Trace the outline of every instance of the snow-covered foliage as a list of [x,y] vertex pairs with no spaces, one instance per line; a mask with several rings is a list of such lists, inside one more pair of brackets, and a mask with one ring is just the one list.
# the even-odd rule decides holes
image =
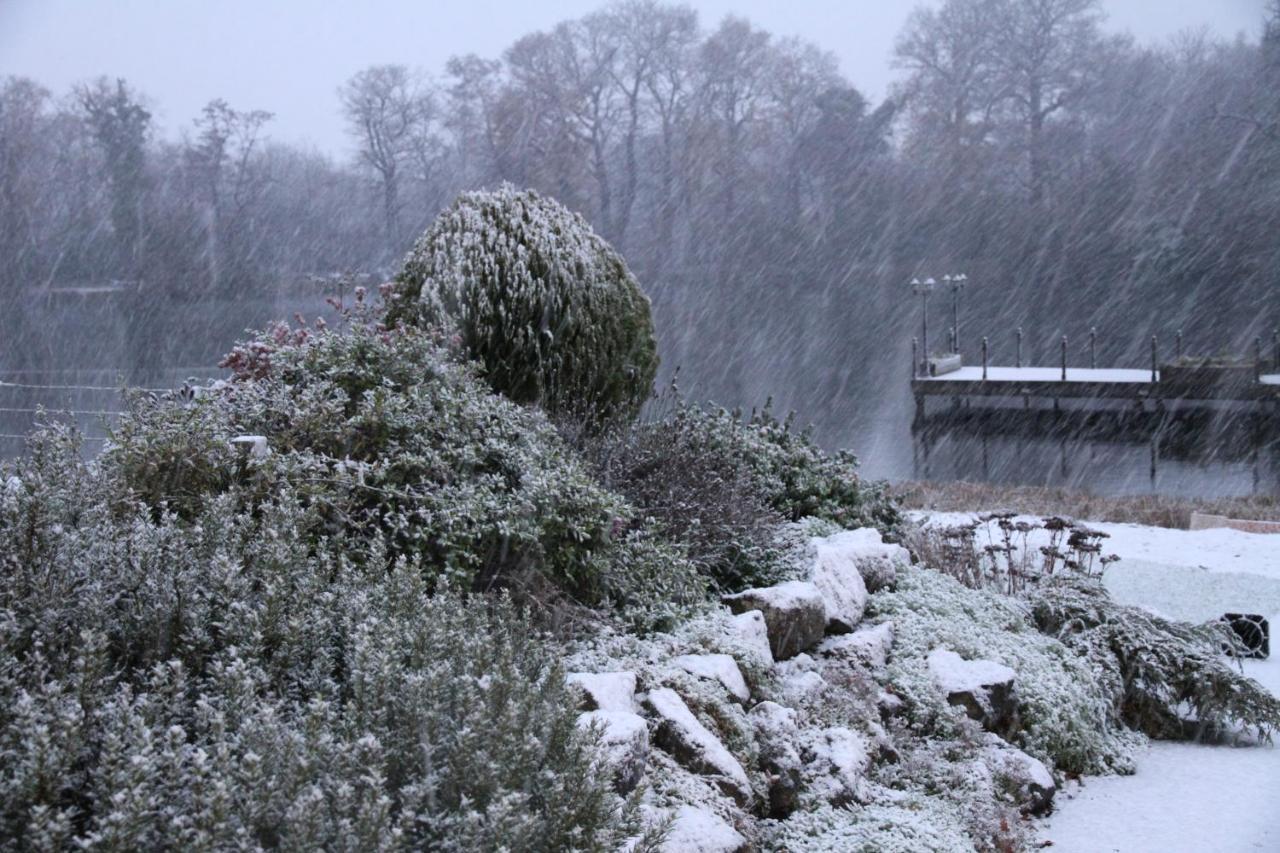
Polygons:
[[[431,334],[409,326],[383,332],[356,319],[346,331],[310,333],[279,328],[240,347],[228,361],[236,372],[234,382],[191,403],[140,396],[121,423],[103,460],[104,472],[119,472],[125,488],[158,511],[168,508],[188,518],[213,496],[229,493],[239,504],[251,504],[290,487],[305,497],[313,523],[303,544],[344,540],[354,556],[369,536],[384,535],[393,555],[415,555],[433,580],[462,588],[514,586],[537,593],[540,579],[584,602],[612,600],[636,610],[639,621],[660,619],[703,594],[694,570],[672,548],[647,539],[624,500],[601,488],[541,412],[519,406],[493,392],[439,348]],[[273,452],[265,459],[248,461],[235,457],[227,440],[246,431],[266,436]]]
[[360,545],[315,540],[315,510],[305,493],[285,487],[252,506],[238,506],[234,494],[210,495],[188,520],[130,497],[113,475],[85,466],[65,435],[39,436],[0,505],[0,754],[5,755],[0,793],[0,848],[209,849],[268,847],[319,849],[341,839],[357,849],[612,849],[633,830],[623,819],[624,806],[596,768],[595,732],[580,730],[556,652],[506,600],[433,592],[421,553],[392,558],[385,533]]
[[650,395],[658,361],[649,303],[622,259],[583,219],[551,198],[504,184],[496,190],[464,193],[442,213],[411,250],[397,279],[390,320],[438,327],[459,336],[464,349],[483,366],[483,374],[494,388],[520,403],[538,403],[552,412],[578,416],[630,419]]
[[812,518],[830,521],[844,528],[873,527],[888,531],[900,523],[896,504],[887,496],[884,484],[863,481],[857,473],[858,460],[846,450],[828,454],[813,441],[808,431],[795,428],[793,415],[779,422],[768,405],[744,420],[738,413],[683,405],[674,413],[668,428],[688,431],[704,453],[746,460],[768,503],[790,521]]
[[899,803],[848,808],[823,807],[793,815],[789,820],[767,822],[767,849],[792,853],[931,853],[973,853],[975,846],[955,808],[944,801],[934,798],[918,796],[905,798]]
[[1268,738],[1280,725],[1280,701],[1263,687],[1238,671],[1223,657],[1223,650],[1237,647],[1238,640],[1224,622],[1194,625],[1166,620],[1141,609],[1114,604],[1101,584],[1084,579],[1062,580],[1037,591],[1031,598],[1033,616],[1038,626],[1079,653],[1110,691],[1116,717],[1156,738],[1184,738],[1190,732],[1219,735],[1238,727],[1252,728],[1259,737]]
[[891,689],[907,702],[907,715],[916,731],[955,738],[969,721],[947,703],[928,666],[928,655],[942,645],[968,659],[986,659],[1014,669],[1021,729],[1017,738],[1026,751],[1067,773],[1132,772],[1133,748],[1142,738],[1127,731],[1114,715],[1111,689],[1092,672],[1087,661],[1057,640],[1040,633],[1030,621],[1027,611],[1014,599],[966,587],[940,573],[917,567],[900,568],[896,590],[871,596],[867,615],[892,619],[895,633],[894,657],[888,668]]
[[661,414],[602,436],[589,436],[582,443],[585,456],[593,462],[601,480],[626,497],[669,536],[685,545],[689,556],[720,591],[731,592],[801,576],[807,570],[805,545],[809,537],[834,533],[845,527],[872,526],[888,533],[899,521],[896,506],[880,484],[865,482],[857,474],[857,459],[846,451],[827,455],[805,432],[794,429],[790,419],[779,423],[768,407],[746,419],[725,410],[709,410],[684,401],[673,391]]

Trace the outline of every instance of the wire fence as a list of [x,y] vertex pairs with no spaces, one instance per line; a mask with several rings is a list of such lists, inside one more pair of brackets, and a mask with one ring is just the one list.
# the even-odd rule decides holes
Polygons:
[[16,456],[22,452],[29,434],[43,423],[54,421],[74,423],[87,443],[104,442],[113,424],[125,411],[124,394],[135,391],[156,394],[180,392],[226,376],[228,371],[206,367],[178,367],[147,371],[136,376],[136,381],[126,381],[131,372],[118,368],[75,368],[0,370],[0,458]]

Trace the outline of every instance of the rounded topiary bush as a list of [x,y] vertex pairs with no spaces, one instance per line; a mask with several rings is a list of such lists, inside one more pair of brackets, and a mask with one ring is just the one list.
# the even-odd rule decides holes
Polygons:
[[634,417],[651,390],[658,362],[649,302],[619,254],[580,217],[552,199],[505,184],[497,190],[465,193],[443,212],[413,248],[397,278],[388,316],[390,323],[437,326],[458,337],[469,354],[480,363],[491,387],[518,402],[539,404],[551,413],[598,419]]

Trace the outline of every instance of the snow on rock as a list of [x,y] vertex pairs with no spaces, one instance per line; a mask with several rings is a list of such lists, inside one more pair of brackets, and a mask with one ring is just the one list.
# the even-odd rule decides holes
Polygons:
[[758,610],[747,610],[732,617],[729,628],[740,646],[750,651],[756,660],[752,662],[758,665],[771,666],[774,661],[765,620],[763,613]]
[[637,709],[634,697],[637,685],[637,679],[635,673],[627,671],[597,673],[577,672],[567,673],[566,682],[579,688],[584,696],[582,706],[584,710],[596,710],[634,713]]
[[961,707],[970,718],[981,722],[988,731],[1003,732],[1016,728],[1017,705],[1014,690],[1015,672],[1006,665],[986,660],[966,660],[943,646],[931,651],[927,661],[931,674],[951,705]]
[[817,653],[825,657],[853,662],[878,670],[886,666],[894,637],[892,622],[887,621],[871,627],[864,628],[853,633],[831,637],[823,641],[816,649]]
[[674,757],[683,765],[694,772],[712,776],[722,790],[744,808],[748,807],[752,799],[750,782],[742,766],[713,733],[699,722],[678,694],[669,688],[657,688],[647,694],[646,703],[658,719],[655,743]]
[[790,672],[782,677],[780,686],[782,695],[790,702],[800,704],[819,696],[828,688],[828,684],[819,672],[811,670]]
[[1043,816],[1051,810],[1057,786],[1051,772],[1041,761],[989,734],[987,747],[983,751],[982,759],[996,778],[1004,781],[1009,789],[1014,791],[1024,812],[1032,815]]
[[827,621],[826,607],[823,596],[817,586],[810,582],[793,581],[774,586],[751,589],[721,599],[735,613],[740,614],[750,610],[760,610],[764,617],[770,648],[775,660],[785,660],[816,645],[823,637]]
[[868,592],[873,593],[895,584],[898,566],[910,565],[910,553],[901,545],[885,543],[879,531],[870,527],[849,531],[844,531],[826,538],[827,548],[836,549],[855,564]]
[[887,718],[895,716],[903,711],[905,707],[905,701],[900,697],[890,692],[882,690],[878,694],[876,700],[877,708],[883,718]]
[[771,701],[764,701],[752,708],[748,716],[754,728],[760,751],[759,765],[768,780],[769,816],[778,819],[787,817],[798,808],[803,763],[797,747],[799,736],[795,711]]
[[649,733],[646,721],[636,713],[612,710],[592,710],[579,715],[577,723],[582,729],[597,724],[602,730],[601,744],[608,764],[612,769],[615,789],[621,794],[626,794],[635,788],[644,774],[647,765],[649,752]]
[[726,821],[708,810],[686,805],[679,808],[660,849],[666,853],[744,853],[751,848],[746,839]]
[[867,737],[844,727],[831,727],[816,733],[805,746],[807,786],[811,792],[835,805],[841,805],[865,800],[867,787],[866,775],[872,761],[872,749]]
[[839,633],[851,632],[861,620],[869,593],[857,565],[858,545],[849,546],[848,540],[853,531],[847,531],[831,536],[809,540],[814,554],[810,572],[810,580],[822,594],[827,614],[827,630]]
[[724,654],[679,655],[671,660],[673,664],[696,676],[717,681],[723,685],[735,699],[743,703],[750,699],[750,691],[736,662],[730,655]]

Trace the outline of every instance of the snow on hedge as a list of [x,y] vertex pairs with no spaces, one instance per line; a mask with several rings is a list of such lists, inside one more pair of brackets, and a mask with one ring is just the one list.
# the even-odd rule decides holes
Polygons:
[[552,412],[633,416],[651,392],[658,360],[649,302],[619,254],[592,230],[584,219],[550,198],[505,184],[495,190],[464,193],[443,213],[413,247],[396,282],[389,319],[436,326],[459,337],[463,346],[481,363],[492,387],[517,401],[539,403]]

